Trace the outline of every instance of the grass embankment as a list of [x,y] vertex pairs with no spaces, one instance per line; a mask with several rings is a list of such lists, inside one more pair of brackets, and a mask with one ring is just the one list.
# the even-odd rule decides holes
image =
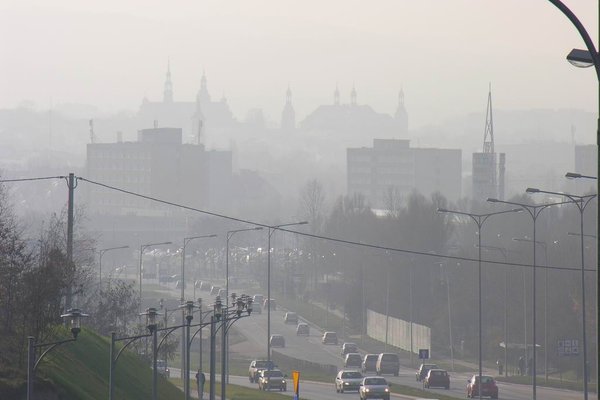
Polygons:
[[[91,331],[85,329],[79,334],[77,342],[64,344],[49,353],[40,364],[37,376],[44,376],[58,388],[57,392],[62,392],[61,398],[66,399],[91,400],[108,398],[108,385],[110,354],[110,340]],[[133,353],[124,351],[116,364],[114,393],[116,398],[127,400],[134,400],[142,398],[150,398],[152,389],[152,370]],[[175,398],[182,395],[179,389],[160,375],[157,386],[158,398]]]
[[[546,381],[545,378],[538,377],[535,383],[539,386],[549,387],[563,389],[579,391],[583,391],[583,381],[574,381],[562,380],[554,378],[551,378]],[[495,379],[502,382],[522,384],[527,385],[531,385],[531,377],[527,376],[512,376],[506,377],[500,376]],[[588,383],[588,390],[591,392],[597,392],[597,387],[596,383]]]

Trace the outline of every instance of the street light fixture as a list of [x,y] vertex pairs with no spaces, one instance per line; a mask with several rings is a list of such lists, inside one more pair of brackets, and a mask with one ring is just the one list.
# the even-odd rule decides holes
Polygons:
[[[185,297],[185,289],[186,285],[185,276],[185,253],[187,244],[191,241],[196,239],[205,238],[213,238],[218,236],[215,234],[207,234],[209,235],[204,235],[189,237],[184,237],[181,258],[181,289],[180,304],[184,305]],[[184,369],[185,357],[184,358],[185,348],[185,343],[182,339],[181,343],[182,365],[182,370]],[[185,309],[182,309],[182,325],[186,318]],[[189,387],[189,381],[188,384]]]
[[114,247],[102,249],[99,250],[99,284],[101,289],[102,279],[102,260],[104,253],[108,252],[109,251],[121,249],[126,249],[130,247],[127,245],[124,246]]
[[280,228],[285,227],[300,225],[304,225],[308,224],[308,221],[302,221],[300,222],[290,223],[268,226],[268,237],[267,260],[267,306],[268,304],[267,313],[267,357],[268,365],[271,366],[271,345],[270,341],[271,329],[271,307],[272,309],[271,300],[271,237],[276,230]]
[[[517,212],[522,212],[522,208],[511,209],[497,212],[481,214],[477,214],[451,210],[443,208],[438,208],[437,213],[446,213],[460,215],[469,217],[474,221],[478,228],[478,303],[479,301],[478,312],[479,321],[478,319],[479,330],[478,334],[479,338],[478,342],[479,352],[478,368],[479,382],[482,381],[482,308],[482,290],[481,267],[481,239],[482,233],[481,231],[484,223],[492,216],[502,214]],[[482,399],[482,391],[479,389],[479,399]]]
[[[27,400],[32,400],[34,396],[34,388],[35,372],[39,364],[44,357],[57,346],[70,342],[76,341],[77,337],[81,330],[81,317],[88,317],[88,314],[82,313],[79,309],[75,308],[76,309],[69,309],[67,313],[60,315],[65,321],[70,320],[72,338],[49,343],[35,343],[35,338],[31,336],[28,337],[27,382]],[[36,360],[36,348],[49,347],[39,356]]]
[[590,179],[597,180],[597,177],[593,176],[585,175],[578,173],[571,172],[567,172],[565,175],[566,178],[571,179],[579,179],[577,178]]
[[152,243],[147,244],[143,244],[140,246],[139,269],[139,314],[142,315],[141,311],[142,307],[142,280],[143,276],[142,273],[143,265],[142,267],[143,259],[143,253],[146,248],[154,246],[167,245],[173,244],[171,243],[173,242],[169,241],[168,242]]
[[[487,201],[493,203],[498,203],[518,206],[527,211],[531,217],[533,222],[533,262],[532,295],[532,337],[533,335],[532,342],[532,361],[533,365],[532,376],[532,394],[533,400],[536,400],[537,390],[537,368],[536,349],[537,345],[536,326],[536,274],[536,225],[537,219],[543,210],[551,206],[566,204],[572,203],[571,201],[540,204],[538,205],[507,201],[493,198],[488,198]],[[525,192],[531,193],[529,188]],[[525,341],[525,349],[527,349],[527,344]]]
[[[547,355],[548,355],[547,332],[547,305],[548,301],[547,297],[548,289],[548,265],[547,246],[546,242],[539,241],[535,241],[526,237],[524,238],[514,238],[511,240],[518,242],[526,242],[533,243],[534,247],[537,245],[541,245],[544,250],[544,256],[546,267],[544,270],[544,365],[545,381],[547,382],[548,378]],[[533,347],[536,348],[536,344],[534,340]]]
[[595,194],[582,196],[566,193],[541,190],[537,188],[527,188],[527,193],[537,193],[561,196],[566,197],[571,201],[565,203],[571,203],[576,205],[580,215],[581,257],[581,280],[582,302],[582,330],[583,352],[583,370],[584,392],[584,399],[588,399],[588,382],[587,347],[586,321],[585,276],[584,240],[584,230],[583,226],[585,209],[592,200],[598,196]]

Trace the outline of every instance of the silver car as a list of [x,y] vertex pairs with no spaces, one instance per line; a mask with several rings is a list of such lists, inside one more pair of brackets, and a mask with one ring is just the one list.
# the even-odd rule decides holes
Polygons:
[[363,400],[374,398],[386,400],[390,400],[390,386],[385,378],[377,376],[363,378],[359,391],[360,399]]
[[335,379],[335,387],[337,393],[342,393],[353,390],[358,391],[363,378],[362,374],[356,370],[340,370],[337,375]]

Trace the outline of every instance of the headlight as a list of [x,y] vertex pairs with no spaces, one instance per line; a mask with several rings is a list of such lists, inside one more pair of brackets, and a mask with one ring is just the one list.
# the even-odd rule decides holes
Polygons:
[[389,388],[385,388],[385,392],[389,392]]
[[287,382],[285,380],[281,380],[283,381],[281,382],[285,384]]
[[349,385],[349,382],[344,382],[344,385]]
[[368,392],[371,390],[368,388],[366,388],[365,391]]

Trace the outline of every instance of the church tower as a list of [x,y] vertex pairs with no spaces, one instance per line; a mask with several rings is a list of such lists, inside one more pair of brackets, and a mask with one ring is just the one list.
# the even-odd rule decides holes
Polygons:
[[335,106],[339,106],[340,104],[340,94],[339,89],[337,84],[336,83],[336,88],[334,92],[334,104]]
[[172,103],[173,101],[173,93],[171,77],[170,68],[170,59],[168,62],[168,66],[167,70],[165,84],[164,83],[163,102],[165,103]]
[[397,111],[396,109],[395,118],[396,122],[399,128],[399,133],[403,135],[408,134],[408,119],[407,112],[405,108],[404,99],[404,93],[402,88],[399,93]]
[[282,114],[281,125],[281,129],[287,131],[294,131],[296,123],[295,118],[295,112],[292,105],[292,93],[289,85],[286,92],[286,102]]
[[352,106],[356,106],[357,104],[357,95],[356,90],[354,86],[354,84],[351,93],[351,104]]
[[211,100],[210,95],[207,88],[207,79],[204,70],[201,79],[201,84],[200,89],[197,95],[197,102],[201,105],[199,106],[205,107],[209,104]]

